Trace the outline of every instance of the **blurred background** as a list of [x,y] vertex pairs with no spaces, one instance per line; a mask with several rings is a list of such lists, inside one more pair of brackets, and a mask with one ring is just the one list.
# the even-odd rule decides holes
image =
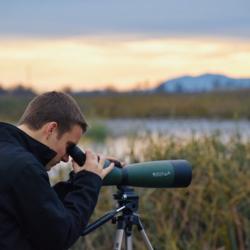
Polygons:
[[[159,0],[147,2],[139,0],[121,2],[112,0],[96,1],[65,0],[43,1],[11,1],[0,2],[0,120],[16,124],[29,101],[38,94],[53,90],[63,91],[73,96],[77,101],[90,124],[90,128],[79,144],[83,148],[89,147],[99,153],[110,155],[128,163],[166,159],[187,159],[193,164],[193,181],[190,187],[183,189],[151,189],[135,188],[140,196],[139,213],[152,244],[157,249],[221,249],[250,249],[250,206],[249,202],[250,186],[249,180],[250,174],[250,53],[250,2],[245,0],[197,1],[167,1]],[[109,223],[77,242],[72,249],[111,249],[116,226]],[[103,187],[92,221],[116,206],[112,196],[116,191],[116,187]],[[70,164],[59,164],[49,173],[52,185],[59,180],[66,180],[70,168]],[[135,230],[134,244],[136,249],[144,249],[141,237]]]

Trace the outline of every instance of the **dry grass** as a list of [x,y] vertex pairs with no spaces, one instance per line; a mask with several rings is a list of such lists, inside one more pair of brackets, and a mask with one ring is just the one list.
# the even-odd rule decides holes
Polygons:
[[[237,136],[233,136],[228,143],[221,142],[217,135],[209,137],[204,137],[200,139],[193,139],[182,144],[176,142],[170,138],[166,139],[162,138],[157,140],[148,139],[149,146],[143,153],[145,161],[149,160],[170,159],[178,159],[183,158],[189,160],[193,166],[193,179],[190,187],[183,189],[136,189],[140,197],[140,203],[139,212],[147,233],[155,249],[165,249],[169,250],[186,249],[196,250],[219,249],[236,249],[245,250],[250,248],[250,202],[249,198],[250,194],[250,142],[244,142]],[[108,224],[85,237],[85,241],[78,242],[72,249],[77,250],[84,246],[87,249],[98,249],[102,250],[111,249],[116,225]],[[114,208],[114,203],[111,195],[111,191],[115,192],[116,188],[111,188],[104,187],[102,191],[101,197],[94,215],[93,219],[98,217],[110,209]],[[134,243],[135,249],[146,249],[143,244],[141,236],[134,229]],[[137,157],[131,154],[131,161],[137,161]]]
[[[146,118],[155,117],[159,118],[168,117],[174,118],[179,117],[194,117],[220,118],[235,119],[250,118],[250,90],[245,91],[223,92],[196,94],[156,94],[148,95],[136,94],[132,95],[124,94],[100,95],[79,97],[76,97],[77,100],[87,118],[92,118],[96,117],[101,118]],[[26,97],[4,96],[0,96],[0,119],[16,122],[16,119],[21,116],[30,98]]]

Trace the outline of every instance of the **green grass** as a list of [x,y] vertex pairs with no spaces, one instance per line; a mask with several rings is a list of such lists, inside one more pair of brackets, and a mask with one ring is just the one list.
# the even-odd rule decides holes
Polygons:
[[[143,139],[144,145],[148,145],[141,153],[144,161],[166,159],[187,159],[193,164],[193,179],[190,187],[181,189],[136,189],[140,197],[139,213],[151,242],[156,249],[165,250],[189,249],[193,250],[220,249],[249,249],[250,243],[250,142],[245,142],[238,136],[232,136],[229,142],[223,143],[217,135],[196,139],[192,139],[182,143],[178,143],[173,139],[160,137],[156,140],[149,137]],[[98,249],[102,250],[111,249],[116,226],[109,223],[99,229],[79,241],[72,249],[77,250],[85,246],[86,249]],[[111,194],[117,189],[104,187],[100,196],[98,205],[92,219],[97,218],[115,206]],[[141,235],[135,231],[134,238],[135,249],[146,249],[143,245]],[[130,158],[133,163],[139,161],[139,157],[134,155],[135,150],[131,149]]]
[[196,94],[176,94],[172,95],[164,94],[142,95],[118,95],[86,97],[77,98],[78,102],[87,115],[105,118],[114,118],[127,117],[131,118],[170,117],[189,117],[194,118],[198,117],[217,118],[223,118],[234,119],[243,118],[250,119],[250,91],[239,91],[237,92],[225,92]]
[[[250,119],[250,90],[244,91],[220,92],[197,94],[171,94],[133,95],[123,94],[101,95],[78,97],[76,99],[87,118],[163,118],[169,117],[173,118],[184,117],[196,118],[198,117],[215,118],[238,119]],[[9,96],[0,96],[0,119],[16,122],[16,119],[21,116],[30,98]]]
[[32,98],[27,97],[23,97],[5,96],[0,96],[0,120],[3,121],[17,122],[19,118],[20,118],[26,107],[26,106],[31,99]]
[[95,121],[97,122],[92,122],[93,125],[89,128],[86,134],[85,140],[90,140],[95,142],[100,143],[104,142],[106,138],[107,138],[109,133],[108,129],[104,124],[99,121]]

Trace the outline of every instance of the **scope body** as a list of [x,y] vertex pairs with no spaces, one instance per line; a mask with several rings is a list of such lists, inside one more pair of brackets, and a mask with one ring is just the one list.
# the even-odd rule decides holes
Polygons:
[[[137,187],[162,188],[166,188],[187,187],[191,182],[192,177],[192,173],[191,166],[189,162],[185,160],[164,160],[160,161],[153,161],[131,164],[126,165],[123,169],[115,167],[103,180],[103,185],[127,185]],[[109,161],[104,165],[109,164]]]
[[[115,165],[113,169],[103,180],[103,186],[114,185],[124,185],[137,187],[158,188],[170,188],[187,187],[191,183],[192,177],[192,170],[191,165],[188,161],[184,160],[163,160],[159,161],[152,161],[139,163],[129,164],[122,168],[119,161],[114,161]],[[75,146],[68,151],[69,155],[81,166],[85,164],[86,156],[84,152],[76,146]],[[104,168],[110,165],[111,160],[105,160]]]

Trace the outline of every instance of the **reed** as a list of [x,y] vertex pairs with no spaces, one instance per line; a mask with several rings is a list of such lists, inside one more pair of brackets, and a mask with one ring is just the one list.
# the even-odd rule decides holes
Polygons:
[[[139,213],[151,242],[156,249],[166,250],[189,249],[195,250],[220,249],[235,249],[246,250],[250,248],[250,165],[250,143],[237,135],[231,137],[228,142],[223,142],[218,134],[211,136],[205,136],[201,138],[193,138],[182,143],[177,142],[173,137],[164,138],[160,136],[156,138],[144,138],[144,149],[141,153],[142,156],[136,156],[131,148],[130,160],[134,162],[142,160],[178,159],[182,158],[190,161],[193,166],[193,179],[190,187],[183,189],[136,189],[140,197]],[[72,249],[77,250],[82,248],[103,250],[112,249],[113,239],[116,227],[108,223],[78,242]],[[116,191],[115,187],[106,187],[102,189],[98,205],[94,214],[92,220],[98,217],[115,206],[111,195]],[[134,229],[134,249],[146,249],[143,245],[141,237]]]
[[[75,97],[87,118],[109,119],[116,118],[176,118],[183,117],[196,118],[200,117],[209,118],[238,119],[250,119],[250,93],[249,89],[244,91],[220,92],[193,94],[124,94],[120,93],[112,94]],[[24,96],[20,97],[12,96],[0,96],[0,120],[7,120],[15,122],[22,114],[30,98]]]

